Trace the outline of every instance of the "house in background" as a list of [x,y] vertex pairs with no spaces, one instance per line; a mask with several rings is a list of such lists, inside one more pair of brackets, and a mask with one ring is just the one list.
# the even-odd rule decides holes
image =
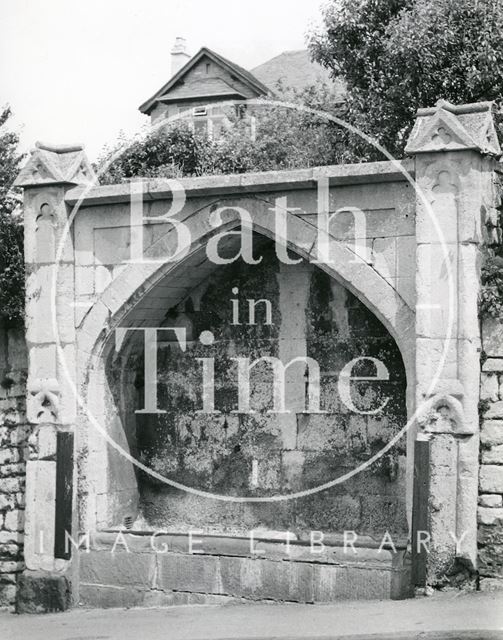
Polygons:
[[[140,112],[150,116],[152,125],[163,119],[179,115],[188,121],[193,130],[207,133],[210,137],[217,139],[223,130],[231,125],[232,112],[237,118],[246,118],[249,123],[251,136],[254,137],[255,121],[253,114],[247,112],[246,101],[266,96],[274,96],[278,83],[299,90],[307,86],[323,82],[332,84],[328,71],[317,64],[310,61],[307,50],[285,52],[249,71],[204,46],[191,58],[187,52],[184,38],[177,37],[171,53],[171,78],[153,96],[140,106]],[[240,101],[239,105],[229,108],[229,101]],[[342,96],[343,88],[341,83],[340,90]]]
[[336,93],[340,94],[342,102],[344,88],[341,81],[334,83],[329,71],[317,63],[310,60],[309,51],[304,49],[284,52],[251,70],[252,74],[264,84],[270,88],[277,87],[279,83],[285,87],[300,90],[312,85],[323,83],[334,86]]

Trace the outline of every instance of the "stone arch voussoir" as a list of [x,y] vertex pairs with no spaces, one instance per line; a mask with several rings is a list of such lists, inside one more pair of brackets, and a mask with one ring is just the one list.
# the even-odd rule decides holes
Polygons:
[[[107,288],[96,301],[84,318],[78,330],[87,337],[87,354],[98,355],[112,332],[139,300],[197,251],[204,249],[210,237],[217,233],[234,229],[240,225],[240,218],[235,208],[242,207],[250,213],[253,221],[253,230],[276,241],[274,215],[269,204],[257,198],[235,198],[225,201],[226,210],[222,215],[222,223],[217,229],[210,225],[209,218],[212,208],[206,208],[196,212],[183,221],[190,231],[192,242],[189,254],[180,261],[157,263],[130,264]],[[330,253],[334,264],[316,264],[317,228],[302,218],[291,213],[288,218],[288,236],[287,247],[303,258],[312,262],[346,287],[377,316],[394,338],[402,354],[407,371],[413,371],[414,312],[397,292],[372,266],[361,259],[343,242],[330,238]]]

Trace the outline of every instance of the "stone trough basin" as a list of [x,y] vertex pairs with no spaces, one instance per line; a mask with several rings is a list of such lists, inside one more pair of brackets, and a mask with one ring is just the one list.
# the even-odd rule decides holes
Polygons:
[[229,602],[262,601],[321,603],[347,599],[399,599],[411,596],[410,564],[406,544],[393,540],[394,549],[370,538],[360,539],[353,545],[344,544],[343,536],[334,536],[322,546],[313,544],[308,540],[291,540],[254,537],[193,533],[171,533],[106,530],[91,535],[87,546],[82,545],[79,552],[80,578],[78,601],[81,606],[98,608],[115,607],[144,607],[189,604],[217,604]]

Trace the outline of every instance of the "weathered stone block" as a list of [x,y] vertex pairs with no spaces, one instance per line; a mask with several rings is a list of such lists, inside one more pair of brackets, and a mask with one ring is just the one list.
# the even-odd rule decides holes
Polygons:
[[21,574],[18,580],[18,585],[16,605],[16,613],[45,613],[59,611],[64,611],[70,607],[71,603],[71,586],[69,581],[66,576],[58,575],[41,574],[34,572],[26,572]]
[[483,348],[488,357],[500,358],[503,354],[503,323],[497,318],[488,317],[483,320],[482,327],[482,336]]
[[479,586],[480,590],[484,592],[489,592],[503,590],[503,578],[481,578]]
[[166,590],[189,591],[207,593],[222,593],[222,589],[219,572],[219,557],[193,554],[167,554],[158,556],[158,573],[155,587]]
[[0,543],[0,553],[3,557],[11,559],[18,559],[21,554],[21,548],[19,543]]
[[11,464],[0,467],[0,476],[18,476],[23,474],[25,468],[24,463],[20,463],[16,464]]
[[314,596],[315,602],[329,602],[342,599],[389,599],[391,591],[391,571],[382,570],[363,570],[354,567],[334,566],[321,565],[314,568]]
[[[397,239],[394,237],[387,237],[383,238],[374,238],[372,245],[372,250],[373,266],[385,279],[389,281],[397,276]],[[405,240],[408,238],[401,238],[401,240]]]
[[501,401],[494,402],[490,405],[488,409],[484,414],[484,419],[503,419],[503,400],[499,400]]
[[496,494],[480,494],[478,502],[480,506],[485,507],[501,507],[503,504],[503,496]]
[[24,371],[27,367],[27,351],[24,330],[16,327],[8,330],[7,335],[8,343],[7,347],[8,353],[8,361],[9,367],[13,370]]
[[123,552],[100,552],[92,551],[88,553],[80,553],[80,579],[82,583],[90,583],[130,587],[138,587],[151,588],[153,584],[155,571],[155,554],[139,554]]
[[5,446],[7,442],[8,444],[10,441],[10,430],[5,427],[0,427],[0,446]]
[[0,582],[0,608],[13,606],[16,596],[16,585],[9,582]]
[[223,593],[230,595],[252,599],[267,599],[279,601],[313,602],[313,587],[312,574],[313,568],[310,564],[285,561],[278,562],[262,559],[220,557],[220,564],[221,581]]
[[164,606],[172,603],[172,597],[165,594],[161,594],[163,597],[161,602],[157,602],[153,605],[145,601],[149,592],[132,586],[123,586],[95,584],[81,584],[79,588],[79,604],[83,606],[102,609],[109,608],[125,608],[141,606]]
[[[0,561],[0,573],[5,574],[3,573],[8,573],[12,574],[21,571],[24,567],[24,563],[20,561],[6,560],[8,561]],[[4,579],[4,576],[1,577]]]
[[492,525],[497,524],[503,521],[503,508],[496,508],[478,507],[477,514],[478,520],[481,524],[488,525]]
[[484,420],[481,430],[480,436],[482,444],[493,445],[498,445],[503,444],[503,420]]
[[24,529],[24,511],[20,510],[14,510],[8,511],[5,515],[5,520],[4,525],[7,530],[12,531],[17,531],[22,532]]
[[503,578],[503,545],[488,545],[479,550],[479,572],[481,576],[495,577],[499,577]]
[[481,380],[480,395],[481,399],[491,400],[489,401],[495,402],[499,400],[499,390],[498,375],[495,373],[484,373],[484,371],[481,375]]
[[497,445],[491,446],[491,448],[482,451],[482,464],[503,464],[503,444],[499,444]]
[[491,465],[482,465],[480,470],[479,485],[480,491],[484,493],[503,493],[503,466]]
[[18,544],[23,542],[23,535],[21,532],[13,531],[0,531],[0,544],[6,544],[13,543]]
[[19,461],[20,457],[19,452],[16,448],[6,448],[0,451],[0,465],[7,464],[15,463]]
[[[55,500],[55,487],[56,463],[47,461],[28,461],[26,465],[26,496],[27,510],[25,514],[25,527],[27,535],[25,547],[25,558],[28,569],[35,570],[42,568],[45,560],[52,557],[54,546]],[[43,535],[44,545],[41,550],[39,543],[40,535]]]
[[482,372],[503,372],[503,358],[494,358],[488,357],[484,362],[482,366]]

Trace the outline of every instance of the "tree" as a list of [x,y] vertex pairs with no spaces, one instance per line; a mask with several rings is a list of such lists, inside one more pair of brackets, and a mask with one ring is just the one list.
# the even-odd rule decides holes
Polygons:
[[[401,156],[418,107],[433,106],[440,97],[458,104],[486,100],[502,101],[503,91],[503,0],[330,0],[323,10],[323,27],[311,34],[309,46],[313,58],[331,71],[334,77],[342,78],[347,84],[347,109],[345,117],[349,122],[375,138],[392,154]],[[382,159],[382,155],[354,136],[347,136],[347,142],[355,159]]]
[[24,262],[22,217],[20,213],[20,196],[12,190],[12,184],[16,176],[23,157],[17,150],[19,141],[18,135],[8,129],[6,125],[11,115],[10,107],[4,107],[0,113],[0,317],[8,321],[18,321],[24,318]]

